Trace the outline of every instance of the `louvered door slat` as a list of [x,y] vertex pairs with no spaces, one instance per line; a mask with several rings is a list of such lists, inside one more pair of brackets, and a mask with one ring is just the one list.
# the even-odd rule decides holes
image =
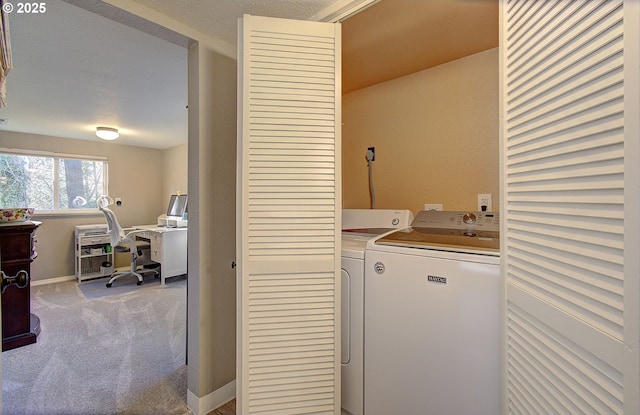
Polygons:
[[238,185],[243,209],[238,228],[242,242],[239,265],[239,323],[238,408],[242,414],[338,414],[340,405],[339,336],[339,278],[340,205],[339,161],[340,89],[337,69],[340,65],[339,25],[245,16],[243,20],[241,136],[239,151],[242,162]]
[[[569,8],[564,11],[573,15],[561,16],[565,19],[570,19],[571,23],[563,22],[568,29],[559,33],[554,32],[553,37],[549,36],[545,29],[539,32],[532,32],[530,47],[514,53],[514,58],[518,59],[516,55],[526,53],[528,59],[523,59],[521,64],[513,68],[514,83],[512,85],[516,94],[520,87],[526,85],[529,89],[539,84],[538,78],[547,78],[552,72],[548,72],[552,68],[560,71],[562,78],[572,74],[568,67],[585,59],[596,50],[618,38],[620,31],[613,30],[620,21],[620,15],[612,14],[614,10],[620,6],[622,0],[612,1],[601,2],[600,8],[597,1],[586,3],[576,3],[574,7],[580,10],[576,12]],[[545,25],[546,29],[553,30],[553,26]],[[607,55],[606,51],[603,56]],[[598,22],[597,26],[594,22]]]
[[[636,282],[629,280],[629,259],[638,255],[629,253],[628,237],[629,213],[624,207],[638,191],[629,192],[629,166],[638,156],[629,157],[629,146],[638,137],[628,135],[627,126],[636,114],[629,114],[629,105],[636,102],[638,92],[626,87],[629,57],[625,43],[626,18],[632,16],[637,31],[637,6],[621,0],[595,0],[531,2],[527,0],[509,0],[501,4],[502,24],[501,43],[503,58],[501,73],[503,90],[502,106],[503,204],[503,257],[506,286],[505,357],[506,361],[505,412],[516,414],[621,414],[636,402],[639,375],[637,337],[630,338],[624,334],[638,332],[628,324],[637,325],[638,315],[629,315],[629,306],[637,312],[639,299]],[[637,61],[637,47],[630,55]]]

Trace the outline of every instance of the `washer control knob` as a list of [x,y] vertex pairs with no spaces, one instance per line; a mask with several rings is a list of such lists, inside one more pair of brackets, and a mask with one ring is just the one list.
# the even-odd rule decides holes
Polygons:
[[471,213],[465,213],[463,217],[463,222],[470,225],[470,224],[474,224],[476,222],[476,218],[475,214]]

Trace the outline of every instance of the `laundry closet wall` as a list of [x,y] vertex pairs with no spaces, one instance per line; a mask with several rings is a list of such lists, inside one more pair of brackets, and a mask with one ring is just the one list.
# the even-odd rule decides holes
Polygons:
[[365,156],[368,147],[375,146],[376,154],[373,170],[376,198],[376,208],[408,209],[414,212],[424,209],[424,203],[442,203],[445,210],[477,210],[477,193],[492,193],[494,212],[499,206],[498,71],[498,49],[495,48],[429,69],[343,95],[343,208],[370,208],[367,162]]

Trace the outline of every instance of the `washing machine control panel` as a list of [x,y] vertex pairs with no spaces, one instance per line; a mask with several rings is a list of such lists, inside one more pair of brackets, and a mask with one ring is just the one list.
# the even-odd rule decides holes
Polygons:
[[448,211],[436,211],[430,210],[428,211],[420,211],[416,216],[411,225],[412,227],[423,228],[460,229],[482,229],[490,231],[499,231],[500,226],[499,219],[499,213],[495,212],[488,212]]

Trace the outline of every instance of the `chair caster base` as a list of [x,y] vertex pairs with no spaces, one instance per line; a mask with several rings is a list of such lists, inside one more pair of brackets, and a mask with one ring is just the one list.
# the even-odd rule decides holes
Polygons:
[[137,283],[135,284],[139,285],[137,286],[142,285],[143,282],[141,281],[137,281]]
[[112,283],[106,283],[106,287],[108,288],[112,287]]

